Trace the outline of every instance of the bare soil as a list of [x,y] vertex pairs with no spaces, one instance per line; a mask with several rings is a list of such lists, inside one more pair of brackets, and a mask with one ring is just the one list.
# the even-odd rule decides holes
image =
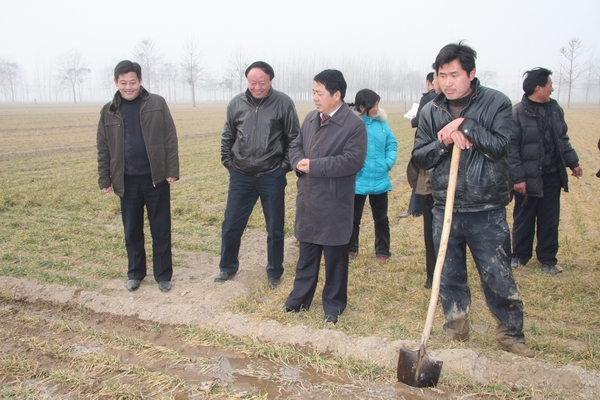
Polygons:
[[[214,283],[213,278],[218,272],[218,257],[205,253],[187,255],[187,267],[175,269],[172,292],[162,294],[150,274],[137,292],[129,293],[125,287],[125,278],[100,282],[100,289],[94,292],[54,285],[41,285],[34,282],[0,276],[0,288],[13,299],[2,305],[4,312],[14,313],[25,312],[45,317],[79,320],[86,325],[109,332],[119,332],[126,336],[137,337],[185,354],[218,359],[218,367],[211,372],[192,373],[183,369],[174,372],[187,381],[210,382],[218,379],[235,389],[252,393],[268,393],[268,398],[409,398],[455,398],[459,396],[436,389],[415,389],[399,383],[354,382],[350,377],[328,377],[309,369],[250,358],[223,349],[190,347],[177,338],[173,330],[176,325],[196,325],[237,337],[253,337],[265,342],[294,345],[300,348],[314,348],[323,353],[369,361],[395,370],[399,349],[404,348],[417,349],[418,343],[411,341],[392,341],[375,337],[351,337],[333,327],[326,329],[312,329],[302,325],[284,324],[271,320],[261,320],[252,315],[235,314],[227,310],[234,298],[248,294],[258,285],[265,285],[265,235],[250,232],[243,237],[240,261],[242,268],[233,280],[220,284]],[[514,388],[532,387],[559,393],[566,398],[596,398],[600,392],[600,374],[574,366],[557,367],[534,359],[528,359],[501,352],[485,355],[475,349],[430,350],[430,356],[443,361],[443,374],[465,377],[480,384],[502,383]],[[55,361],[35,352],[19,341],[11,342],[9,337],[0,344],[0,353],[19,354],[36,359],[42,365]],[[277,379],[247,373],[259,369],[280,371]],[[297,258],[297,249],[290,238],[286,243],[286,260]],[[93,351],[93,345],[74,342],[72,351]],[[5,331],[20,322],[9,318],[3,323]],[[91,312],[83,315],[74,311],[74,305],[83,307]],[[49,391],[48,398],[70,398],[57,394]],[[71,333],[65,331],[63,339],[69,342]],[[178,369],[164,365],[164,369]],[[118,353],[117,348],[109,350]]]

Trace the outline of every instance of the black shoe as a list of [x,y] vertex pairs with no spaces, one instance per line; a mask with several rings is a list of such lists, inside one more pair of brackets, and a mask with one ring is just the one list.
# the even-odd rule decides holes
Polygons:
[[299,312],[299,311],[289,307],[284,304],[285,305],[279,306],[275,309],[278,310],[288,313],[295,313]]
[[171,290],[172,286],[171,281],[162,281],[158,283],[159,289],[162,292],[168,292]]
[[525,266],[527,262],[523,262],[522,260],[515,256],[512,256],[511,259],[511,268],[513,269],[517,269],[518,267]]
[[519,264],[519,259],[516,257],[511,257],[511,264],[510,264],[512,269],[516,269],[518,268],[520,263]]
[[327,323],[331,323],[335,325],[336,324],[338,320],[338,316],[336,315],[325,315],[324,319],[324,323],[327,324]]
[[140,287],[141,281],[139,280],[128,280],[127,283],[127,290],[131,292],[135,291]]
[[401,214],[397,217],[400,219],[403,218],[407,218],[412,215],[408,212]]
[[416,212],[418,213],[413,213],[412,216],[415,217],[421,217],[422,215],[422,213],[420,212]]
[[562,267],[555,265],[552,266],[544,264],[541,269],[543,274],[554,276],[559,273],[562,273],[563,271]]
[[427,279],[425,284],[424,287],[424,288],[429,289],[433,288],[432,287],[432,281],[428,279]]
[[281,278],[275,278],[269,277],[268,280],[268,284],[271,290],[275,289],[279,286],[281,282]]
[[214,278],[214,282],[225,282],[225,281],[233,279],[233,277],[237,274],[235,273],[220,272],[219,275]]

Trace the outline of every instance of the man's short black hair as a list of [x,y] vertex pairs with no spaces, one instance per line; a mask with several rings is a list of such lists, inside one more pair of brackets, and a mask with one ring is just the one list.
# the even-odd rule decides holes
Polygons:
[[324,85],[327,91],[332,95],[336,92],[339,91],[341,95],[341,100],[343,101],[346,93],[347,85],[342,73],[338,70],[332,69],[327,69],[315,75],[314,80],[316,82]]
[[274,71],[272,67],[267,63],[263,61],[256,61],[251,64],[245,71],[246,78],[251,69],[255,68],[259,68],[260,69],[266,74],[270,76],[271,81],[274,77]]
[[426,77],[426,79],[429,83],[433,84],[434,74],[434,72],[429,72]]
[[548,69],[540,67],[537,67],[524,73],[525,78],[523,82],[523,89],[527,96],[529,96],[533,94],[537,86],[545,87],[548,82],[549,75],[552,75],[552,71]]
[[436,72],[439,72],[439,68],[446,64],[450,63],[455,60],[458,59],[461,65],[462,69],[466,71],[468,76],[476,67],[475,61],[477,57],[476,51],[463,43],[465,41],[461,41],[458,43],[449,44],[443,47],[438,54],[433,65]]
[[114,73],[114,77],[115,81],[120,75],[129,73],[130,72],[135,72],[139,80],[143,79],[142,78],[142,74],[141,67],[137,62],[133,62],[129,60],[124,60],[119,62],[115,68]]

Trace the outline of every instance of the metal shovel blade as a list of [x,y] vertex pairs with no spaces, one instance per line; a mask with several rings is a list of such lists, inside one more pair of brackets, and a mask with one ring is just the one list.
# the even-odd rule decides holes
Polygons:
[[432,387],[436,386],[442,369],[443,361],[433,359],[426,355],[423,348],[422,356],[420,358],[420,352],[401,349],[400,352],[397,371],[397,377],[399,381],[413,387]]

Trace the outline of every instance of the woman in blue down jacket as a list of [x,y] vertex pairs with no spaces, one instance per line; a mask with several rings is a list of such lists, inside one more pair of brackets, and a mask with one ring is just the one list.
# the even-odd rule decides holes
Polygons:
[[366,158],[363,168],[358,172],[356,180],[356,192],[354,205],[353,230],[349,245],[349,260],[354,259],[358,255],[360,224],[367,195],[368,194],[375,226],[375,254],[378,261],[384,263],[391,256],[390,249],[390,233],[388,215],[388,192],[393,189],[389,177],[389,173],[396,161],[397,151],[397,141],[386,121],[387,117],[384,111],[379,106],[380,96],[372,90],[363,89],[356,94],[355,103],[350,105],[354,107],[355,112],[362,118],[366,125],[368,137],[368,144]]

